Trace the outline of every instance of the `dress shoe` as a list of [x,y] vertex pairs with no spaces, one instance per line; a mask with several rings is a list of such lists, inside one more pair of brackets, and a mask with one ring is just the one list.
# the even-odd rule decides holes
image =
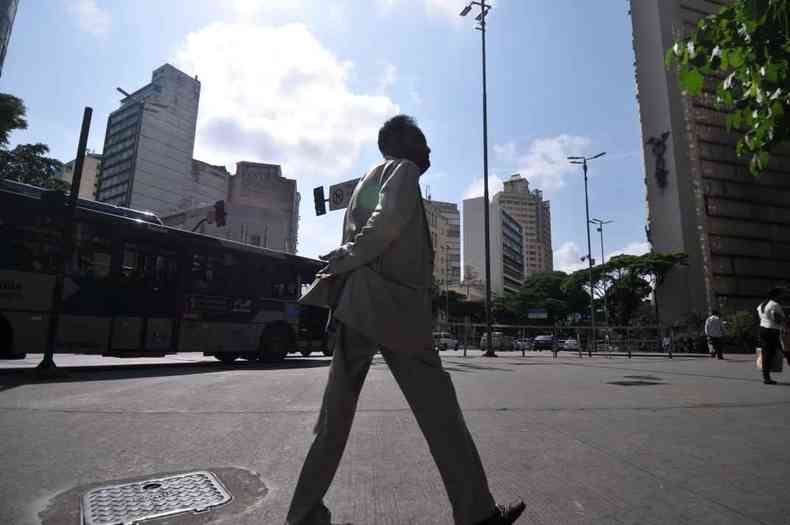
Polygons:
[[518,502],[514,502],[507,505],[497,505],[493,514],[478,524],[479,525],[509,525],[513,523],[518,519],[525,509],[525,504],[522,500]]
[[775,381],[771,379],[765,379],[764,382],[764,384],[769,385],[773,385],[777,384],[776,381]]

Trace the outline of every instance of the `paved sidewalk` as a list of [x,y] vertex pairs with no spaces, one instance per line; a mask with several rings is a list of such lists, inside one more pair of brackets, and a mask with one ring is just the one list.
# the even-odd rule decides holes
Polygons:
[[[724,361],[677,355],[673,360],[657,357],[593,357],[501,354],[497,359],[466,358],[442,353],[444,366],[452,376],[468,424],[477,443],[496,499],[524,498],[528,505],[521,524],[790,524],[790,414],[790,377],[778,373],[779,386],[764,386],[751,356],[731,356]],[[73,523],[64,517],[78,515],[78,496],[89,487],[135,477],[208,468],[218,472],[237,498],[226,507],[210,513],[171,519],[167,524],[206,523],[281,525],[301,464],[309,446],[327,372],[327,358],[299,358],[282,367],[216,365],[200,356],[173,356],[187,361],[155,365],[69,369],[68,379],[31,384],[25,371],[0,370],[0,459],[5,475],[0,478],[0,524]],[[348,447],[327,501],[337,521],[363,525],[451,525],[451,514],[441,480],[414,419],[383,360],[376,357],[364,389]],[[96,364],[90,359],[60,355],[60,364]]]

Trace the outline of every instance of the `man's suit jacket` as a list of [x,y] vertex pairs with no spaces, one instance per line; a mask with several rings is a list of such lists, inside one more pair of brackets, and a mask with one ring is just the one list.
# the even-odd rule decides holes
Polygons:
[[302,303],[330,307],[334,317],[386,348],[400,351],[432,349],[432,326],[431,291],[434,254],[419,185],[420,169],[409,160],[388,158],[373,168],[356,186],[345,215],[340,256],[332,260],[301,299]]

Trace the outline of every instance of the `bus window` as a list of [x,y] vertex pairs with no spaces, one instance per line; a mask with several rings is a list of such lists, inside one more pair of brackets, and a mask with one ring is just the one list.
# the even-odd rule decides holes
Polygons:
[[176,285],[177,275],[177,268],[175,252],[160,249],[154,246],[144,246],[132,243],[124,243],[121,271],[122,281],[127,283],[136,285],[152,291],[170,288]]
[[73,277],[93,279],[102,279],[110,276],[111,264],[111,241],[102,234],[95,225],[89,223],[81,222],[76,224],[74,234],[74,250],[66,272]]
[[0,225],[0,237],[3,241],[0,245],[0,268],[17,271],[53,274],[57,272],[58,256],[60,249],[60,235],[56,228],[42,216],[28,217],[32,219],[31,224],[21,225],[3,221]]
[[234,271],[235,259],[227,254],[223,256],[211,254],[209,255],[193,253],[192,256],[189,285],[191,290],[213,295],[228,295],[232,280],[232,276]]
[[118,290],[119,310],[129,315],[166,316],[174,314],[175,310],[178,273],[176,253],[170,250],[162,249],[155,245],[146,245],[135,243],[124,243],[122,251],[120,285]]

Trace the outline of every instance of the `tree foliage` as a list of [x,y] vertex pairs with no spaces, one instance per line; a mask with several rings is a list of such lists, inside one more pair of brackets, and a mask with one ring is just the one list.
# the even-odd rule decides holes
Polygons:
[[39,143],[18,145],[12,150],[7,149],[9,135],[14,129],[27,129],[27,123],[25,119],[25,106],[21,99],[7,94],[0,94],[0,179],[9,179],[49,189],[66,191],[70,186],[59,176],[63,169],[62,162],[47,156],[49,149],[47,145]]
[[[640,256],[623,254],[611,257],[605,264],[596,265],[592,269],[592,286],[597,296],[606,303],[610,318],[610,323],[621,325],[628,325],[654,288],[661,283],[669,271],[678,264],[684,263],[687,257],[684,253],[671,253],[667,254],[652,252]],[[579,289],[589,289],[589,268],[575,272],[568,277],[563,284],[565,290]]]
[[27,122],[25,118],[26,109],[22,100],[12,95],[0,93],[0,147],[5,148],[8,143],[11,131],[18,129],[27,129]]
[[684,91],[693,96],[700,95],[706,88],[706,78],[710,78],[715,88],[713,95],[719,108],[728,110],[727,127],[744,132],[737,145],[738,156],[751,154],[750,169],[755,176],[767,168],[770,151],[779,143],[790,138],[790,39],[789,0],[736,0],[716,14],[700,19],[694,32],[687,37],[678,40],[666,54],[666,63],[676,65],[680,84]]
[[48,146],[40,144],[31,144],[19,145],[12,150],[0,149],[0,179],[9,179],[53,190],[67,191],[69,186],[59,175],[63,168],[62,162],[46,156],[49,150]]

